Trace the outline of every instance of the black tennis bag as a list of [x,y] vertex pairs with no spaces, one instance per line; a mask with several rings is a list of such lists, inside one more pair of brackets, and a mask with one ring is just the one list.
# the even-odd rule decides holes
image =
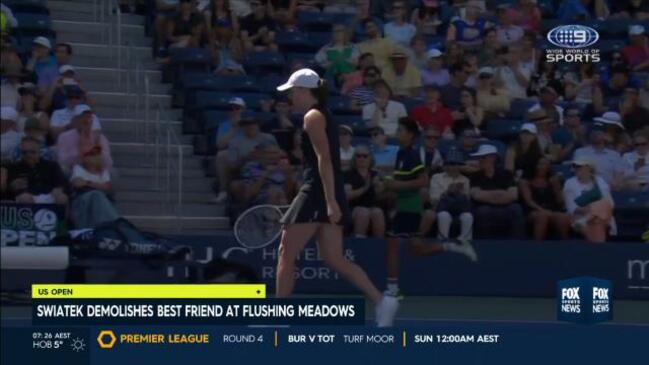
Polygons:
[[114,221],[104,223],[92,229],[71,230],[66,234],[55,238],[51,244],[68,246],[74,261],[86,263],[72,268],[71,280],[75,282],[135,283],[154,282],[217,282],[258,283],[255,271],[244,265],[219,258],[215,258],[205,264],[193,260],[191,247],[179,243],[155,233],[141,231],[126,219],[120,218]]

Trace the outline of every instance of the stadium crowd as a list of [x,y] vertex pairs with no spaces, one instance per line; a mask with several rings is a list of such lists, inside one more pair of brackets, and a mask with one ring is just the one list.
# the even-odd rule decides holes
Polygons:
[[1,142],[0,191],[2,200],[26,204],[58,204],[69,206],[69,218],[76,228],[88,228],[117,218],[118,214],[112,202],[111,169],[112,163],[109,140],[102,134],[100,120],[93,110],[93,102],[88,95],[81,79],[73,66],[73,49],[68,43],[53,44],[48,34],[29,33],[27,47],[20,48],[16,37],[22,35],[20,25],[10,8],[2,4],[2,57],[1,114],[0,118]]
[[[613,192],[649,190],[649,3],[645,0],[517,0],[513,1],[361,0],[158,0],[154,1],[124,1],[126,8],[148,14],[155,57],[166,69],[184,98],[185,115],[197,119],[215,161],[207,168],[217,179],[214,203],[228,203],[234,216],[246,207],[258,204],[288,204],[299,189],[301,158],[301,117],[293,113],[290,98],[272,90],[291,72],[307,66],[317,71],[330,85],[330,106],[340,126],[341,156],[353,224],[349,232],[357,237],[384,237],[397,196],[390,182],[400,146],[397,139],[399,121],[414,120],[419,126],[419,142],[415,145],[428,180],[417,196],[423,215],[420,232],[440,238],[570,238],[576,233],[593,242],[603,242],[615,229]],[[77,200],[86,195],[110,197],[110,149],[80,81],[69,64],[72,51],[68,45],[56,44],[53,56],[47,38],[35,38],[32,56],[23,59],[3,41],[2,140],[3,175],[2,196],[19,201],[66,201],[71,186]],[[603,57],[600,63],[554,63],[545,61],[547,27],[570,23],[589,24],[600,32],[601,41],[591,47],[599,49]],[[198,92],[182,82],[193,74],[205,80],[213,76],[228,100],[198,107]],[[208,68],[193,68],[178,55],[209,54]],[[235,82],[253,79],[253,83],[240,88]],[[220,110],[217,114],[202,113],[210,109]]]

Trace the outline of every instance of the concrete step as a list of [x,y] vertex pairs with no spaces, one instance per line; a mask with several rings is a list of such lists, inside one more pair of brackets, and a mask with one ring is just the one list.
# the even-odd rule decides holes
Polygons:
[[[124,106],[133,102],[135,95],[123,92],[90,91],[89,95],[95,103],[95,105],[99,105],[108,107],[113,106]],[[167,94],[149,94],[149,102],[151,107],[155,109],[155,105],[160,104],[163,108],[171,106],[171,96]],[[140,102],[144,102],[143,97],[142,97]],[[164,109],[162,113],[166,112]],[[140,106],[144,108],[144,105]]]
[[[143,177],[150,178],[156,175],[156,169],[150,167],[148,168],[127,167],[123,167],[118,169],[119,177],[137,177],[141,178]],[[183,174],[184,178],[204,178],[205,176],[203,169],[184,169]],[[166,172],[164,169],[157,169],[157,173],[161,175]]]
[[[119,212],[123,215],[139,215],[166,216],[179,214],[174,206],[160,201],[163,197],[162,196],[153,202],[124,202],[117,200],[116,205]],[[214,205],[190,203],[184,203],[182,207],[182,216],[205,217],[222,217],[225,213],[223,205]]]
[[[119,133],[103,131],[111,143],[139,143],[143,142],[144,138],[144,133],[142,130],[138,136],[133,130],[126,132],[117,132]],[[187,135],[181,135],[181,131],[178,127],[175,131],[179,138],[181,143],[187,145],[191,145],[193,141],[193,136]],[[166,143],[166,138],[161,138],[159,143]],[[154,142],[153,137],[150,137],[150,142]]]
[[[97,105],[94,109],[96,113],[101,120],[108,118],[115,119],[132,119],[135,117],[132,110],[129,110],[123,106],[107,106]],[[167,109],[161,117],[161,119],[166,120],[181,120],[183,113],[181,109]],[[155,117],[155,107],[152,105],[150,108],[150,116],[152,122]],[[142,115],[143,111],[141,109],[138,115]]]
[[[156,145],[152,144],[136,143],[117,143],[111,141],[111,152],[117,154],[125,154],[129,153],[135,156],[139,156],[155,152]],[[182,150],[185,157],[193,157],[193,146],[186,144],[171,144],[171,150],[172,156],[175,160],[175,156],[178,146],[182,147]],[[160,153],[164,155],[164,147]]]
[[[107,24],[93,21],[92,16],[83,21],[53,20],[52,25],[53,30],[57,32],[57,39],[66,39],[66,41],[75,41],[71,37],[81,34],[95,37],[93,38],[89,38],[89,42],[96,42],[99,37],[107,33]],[[122,24],[122,32],[121,34],[123,39],[130,39],[145,38],[145,29],[144,25],[134,24]],[[77,41],[80,42],[88,42],[88,40],[83,41]],[[83,33],[79,31],[83,29]]]
[[[160,201],[163,194],[159,192],[132,190],[121,190],[116,193],[116,199],[118,202],[129,203],[134,203],[141,202],[145,203],[150,202]],[[214,194],[201,192],[185,191],[183,194],[183,204],[205,204],[214,198]]]
[[[108,92],[125,92],[127,88],[126,86],[127,78],[122,78],[122,85],[120,85],[116,82],[107,82],[103,80],[82,80],[83,86],[87,91]],[[171,85],[155,82],[151,82],[149,90],[151,94],[170,94],[172,89]],[[131,74],[131,83],[132,93],[137,87],[135,79],[135,75]],[[143,90],[144,86],[142,82],[140,82],[139,90]]]
[[[156,163],[154,154],[135,155],[132,153],[116,153],[112,152],[112,158],[117,169],[126,168],[153,168]],[[183,160],[183,169],[192,170],[202,169],[203,164],[201,158],[193,156],[187,157]],[[167,162],[166,158],[161,155],[158,162],[160,168],[165,167]],[[170,163],[177,164],[177,158],[173,158]],[[152,184],[141,184],[141,186],[150,187]],[[205,189],[210,189],[209,183],[206,183]]]
[[218,217],[214,216],[208,217],[197,217],[185,216],[181,217],[171,216],[164,217],[143,215],[126,215],[125,218],[129,220],[142,230],[151,231],[162,234],[167,233],[178,233],[175,227],[182,227],[181,232],[187,233],[189,232],[197,234],[202,233],[212,233],[219,230],[225,230],[230,228],[229,217]]
[[[76,67],[76,73],[79,77],[82,83],[87,82],[85,81],[112,82],[117,83],[117,77],[121,74],[123,84],[127,77],[127,73],[123,68],[120,72],[116,67],[116,63],[114,67],[105,68],[101,67]],[[158,70],[144,70],[142,78],[145,75],[149,77],[150,85],[156,84],[161,82],[161,72]],[[144,79],[142,79],[142,90],[144,90]],[[130,77],[134,78],[135,77],[132,72]],[[127,65],[122,64],[122,68]]]
[[[166,179],[165,172],[161,170],[162,174],[159,177],[158,183],[156,183],[156,176],[154,175],[147,177],[119,176],[121,177],[115,179],[114,185],[118,188],[116,191],[125,190],[139,190],[157,192],[165,189],[167,183]],[[187,191],[205,193],[213,193],[212,186],[213,180],[205,177],[188,177],[184,176],[182,190]],[[172,171],[169,182],[171,191],[177,191],[177,180],[178,178],[177,171]],[[119,172],[120,167],[119,165],[116,167]],[[199,170],[194,168],[193,170]]]
[[[74,57],[80,56],[87,57],[99,57],[112,60],[114,62],[111,57],[115,57],[116,53],[115,49],[111,48],[107,44],[103,44],[96,42],[89,43],[83,42],[67,42],[73,47]],[[152,50],[150,46],[145,47],[139,46],[132,46],[130,47],[122,46],[121,49],[123,60],[126,60],[127,48],[131,49],[127,51],[132,53],[131,57],[134,59],[151,60],[152,54]],[[65,41],[63,38],[61,41]]]
[[[147,128],[145,121],[139,118],[138,119],[128,118],[123,119],[119,118],[104,118],[100,118],[103,131],[109,138],[113,134],[125,134],[130,133],[135,134],[137,133],[136,128],[140,128],[139,133],[145,134],[145,128]],[[178,121],[171,121],[172,127],[178,132],[182,129],[182,122]],[[155,126],[151,120],[148,127],[150,136],[154,132]],[[180,137],[180,133],[176,134]]]
[[[89,1],[77,2],[48,1],[48,7],[50,8],[51,14],[53,20],[72,21],[101,21],[100,14],[98,10],[96,20],[95,17],[93,1],[87,0]],[[123,13],[121,16],[121,23],[124,25],[144,25],[144,17],[140,15]],[[116,21],[116,16],[109,14],[106,12],[104,16],[104,22],[112,21],[114,24]]]
[[[126,28],[123,29],[120,43],[118,43],[117,34],[115,33],[111,34],[114,39],[110,40],[109,29],[102,30],[100,26],[96,25],[95,27],[90,27],[88,32],[81,32],[70,29],[61,30],[57,31],[57,39],[65,40],[67,42],[89,43],[94,42],[101,44],[120,44],[126,46],[134,46],[151,47],[153,44],[151,39],[144,36],[143,26],[135,26],[143,28],[136,34],[132,34],[132,32],[127,32]],[[86,22],[68,22],[73,23],[83,24]]]

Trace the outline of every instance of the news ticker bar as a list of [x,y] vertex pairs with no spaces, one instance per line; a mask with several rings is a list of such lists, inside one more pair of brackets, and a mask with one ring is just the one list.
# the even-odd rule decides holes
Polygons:
[[261,284],[32,284],[32,299],[39,299],[55,300],[68,299],[175,299],[179,298],[186,299],[266,299],[266,284]]
[[198,299],[194,298],[176,299],[80,299],[73,298],[63,300],[35,298],[32,304],[32,324],[37,325],[206,325],[363,325],[365,321],[365,301],[361,298],[267,298],[263,300],[255,299]]

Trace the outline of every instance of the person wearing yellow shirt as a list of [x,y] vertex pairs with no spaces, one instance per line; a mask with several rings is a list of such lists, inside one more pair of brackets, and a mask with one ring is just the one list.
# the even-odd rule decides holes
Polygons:
[[397,51],[392,54],[390,59],[391,63],[391,67],[388,67],[384,70],[383,75],[384,80],[389,84],[396,96],[414,97],[420,94],[422,85],[420,72],[415,66],[409,63],[407,55],[403,52]]
[[375,21],[371,19],[366,19],[363,24],[366,36],[367,39],[357,44],[360,54],[371,53],[374,57],[376,66],[383,70],[389,67],[390,62],[389,61],[391,55],[397,50],[398,46],[391,40],[382,36],[380,30]]

